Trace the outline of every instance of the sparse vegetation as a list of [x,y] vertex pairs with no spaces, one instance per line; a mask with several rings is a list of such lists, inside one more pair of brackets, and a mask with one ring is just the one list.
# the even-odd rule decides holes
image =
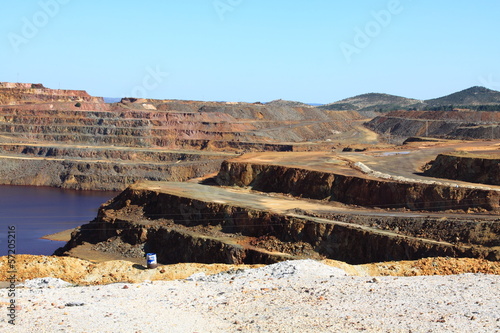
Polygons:
[[467,89],[439,98],[424,101],[428,107],[453,106],[473,106],[477,107],[482,106],[489,106],[496,105],[500,104],[500,92],[488,89],[484,87],[476,87],[478,86]]
[[442,97],[423,101],[387,94],[372,93],[360,95],[333,103],[318,107],[324,110],[343,110],[364,111],[387,112],[400,110],[413,111],[449,111],[460,110],[483,111],[500,111],[500,92],[481,87],[474,87]]
[[[437,106],[433,107],[427,106],[422,110],[424,111],[458,111],[462,110],[471,111],[484,111],[495,112],[500,111],[500,104],[497,104],[493,105],[462,105],[458,106],[450,105]],[[407,109],[411,112],[413,110]]]

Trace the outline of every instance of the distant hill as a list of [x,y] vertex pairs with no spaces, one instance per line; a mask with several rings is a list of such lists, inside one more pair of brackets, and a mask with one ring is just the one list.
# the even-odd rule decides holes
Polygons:
[[118,98],[104,97],[105,104],[106,103],[118,103],[120,102],[122,98]]
[[439,98],[427,100],[425,102],[428,107],[435,107],[452,105],[457,106],[465,106],[488,105],[493,105],[500,104],[500,92],[498,91],[488,89],[484,87],[475,86],[471,88]]
[[494,109],[498,111],[496,107],[500,105],[500,92],[482,87],[475,86],[443,97],[426,100],[425,101],[382,93],[368,93],[345,99],[332,103],[319,106],[319,109],[339,111],[351,110],[363,113],[378,112],[386,112],[398,110],[431,110],[437,108],[444,110],[463,107],[464,109],[479,110],[487,110]]
[[265,104],[270,106],[281,107],[311,107],[311,105],[304,103],[295,101],[291,101],[279,99],[278,100],[274,100]]
[[422,105],[422,101],[388,94],[374,93],[368,93],[349,98],[333,103],[318,107],[325,110],[345,110],[368,111],[374,111],[383,112],[414,107],[418,107]]
[[[471,108],[475,106],[493,106],[500,105],[500,92],[482,87],[475,86],[443,97],[423,101],[394,95],[379,93],[368,93],[344,99],[333,103],[321,105],[322,104],[306,103],[277,99],[263,104],[268,106],[279,107],[318,107],[319,109],[331,111],[357,111],[366,114],[399,110],[407,110],[411,109],[418,110],[427,110],[442,107],[449,107],[451,106],[482,110],[479,108]],[[106,103],[115,103],[120,102],[121,98],[104,98]],[[254,104],[262,104],[258,102]]]

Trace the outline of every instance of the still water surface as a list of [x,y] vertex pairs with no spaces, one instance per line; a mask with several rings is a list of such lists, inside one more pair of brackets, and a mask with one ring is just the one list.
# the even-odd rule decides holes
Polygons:
[[16,254],[23,254],[50,255],[58,248],[66,243],[40,239],[40,237],[76,227],[95,219],[99,206],[103,203],[117,195],[117,192],[82,191],[67,190],[47,187],[6,186],[0,185],[0,257],[8,253],[7,242],[8,226],[16,226]]

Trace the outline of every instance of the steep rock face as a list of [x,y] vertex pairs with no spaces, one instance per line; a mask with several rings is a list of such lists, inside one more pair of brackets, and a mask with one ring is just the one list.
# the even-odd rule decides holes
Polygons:
[[111,160],[119,162],[133,161],[139,163],[145,163],[149,162],[158,163],[162,162],[171,163],[213,160],[221,160],[228,157],[235,156],[235,154],[213,153],[206,152],[202,153],[194,151],[172,150],[146,149],[137,149],[127,148],[114,149],[108,148],[87,146],[85,147],[40,145],[32,144],[28,145],[18,144],[0,144],[0,152],[35,157],[67,158],[80,159]]
[[405,236],[423,238],[441,241],[451,243],[461,243],[494,248],[500,246],[500,219],[488,220],[482,220],[479,218],[468,217],[464,218],[454,217],[455,218],[424,216],[377,216],[349,214],[336,214],[306,212],[306,215],[338,221],[372,227],[382,230],[393,231]]
[[407,208],[413,210],[446,210],[453,209],[466,210],[470,208],[479,208],[489,210],[498,210],[500,195],[499,191],[452,187],[443,185],[433,185],[418,183],[403,183],[392,181],[358,177],[339,174],[320,172],[273,165],[264,165],[245,163],[234,161],[224,161],[217,177],[217,181],[220,185],[231,186],[250,186],[256,191],[285,193],[315,199],[327,199],[345,203],[372,207],[391,208]]
[[500,121],[500,116],[499,112],[459,111],[395,111],[379,116],[364,124],[369,128],[378,133],[403,137],[420,136],[426,136],[442,138],[459,139],[491,139],[500,137],[500,128],[497,126]]
[[242,187],[251,186],[255,191],[284,193],[307,198],[323,200],[330,197],[332,193],[332,188],[336,175],[323,172],[307,170],[297,168],[282,166],[273,166],[261,164],[243,163],[224,161],[222,164],[216,180],[219,185],[226,186],[238,186]]
[[10,185],[50,186],[55,187],[82,190],[122,190],[127,186],[142,179],[161,181],[161,180],[184,181],[216,172],[222,161],[217,159],[179,163],[122,163],[118,162],[89,160],[85,161],[52,159],[33,159],[29,160],[8,158],[3,160],[0,170],[0,183]]
[[431,167],[427,169],[424,173],[429,176],[434,177],[445,178],[485,184],[500,185],[500,158],[482,156],[464,156],[444,154],[439,154],[435,160],[431,163]]
[[41,84],[34,84],[12,83],[2,82],[0,85],[0,105],[5,105],[24,104],[46,102],[84,102],[104,103],[103,99],[99,97],[92,97],[86,91],[68,90],[55,90],[46,88]]
[[[324,257],[354,263],[412,259],[433,256],[468,257],[488,258],[492,260],[500,260],[500,255],[494,249],[485,247],[486,242],[472,246],[461,245],[425,238],[399,234],[393,231],[383,230],[365,225],[294,213],[288,214],[269,212],[242,206],[180,196],[163,190],[145,188],[140,183],[130,187],[101,208],[96,219],[73,233],[70,242],[57,253],[62,254],[85,243],[100,244],[105,247],[112,247],[113,242],[118,239],[134,246],[141,246],[144,250],[157,253],[159,262],[164,263],[186,262],[255,263],[270,263],[288,259],[309,257],[316,258]],[[274,239],[271,248],[263,244],[265,239]]]

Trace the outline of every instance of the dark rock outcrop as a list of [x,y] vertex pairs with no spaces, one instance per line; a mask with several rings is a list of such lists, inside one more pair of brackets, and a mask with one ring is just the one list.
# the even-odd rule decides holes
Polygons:
[[395,111],[375,117],[364,125],[378,133],[406,138],[414,136],[426,136],[438,138],[457,139],[495,139],[500,138],[500,128],[498,125],[500,121],[500,112],[470,111]]
[[329,173],[276,165],[248,163],[233,161],[224,161],[217,177],[218,184],[228,186],[250,186],[255,190],[265,192],[275,192],[289,194],[306,198],[337,201],[344,203],[371,207],[390,208],[405,208],[413,210],[427,210],[431,211],[481,209],[495,211],[499,209],[500,192],[496,191],[420,183],[405,183],[387,180],[350,176],[338,173]]
[[443,178],[466,181],[469,182],[496,185],[500,185],[500,158],[496,158],[492,156],[484,156],[466,155],[462,156],[455,154],[439,154],[435,160],[431,162],[430,167],[423,173],[426,175],[432,177]]
[[166,180],[177,181],[184,181],[216,172],[223,160],[219,155],[219,159],[215,158],[202,160],[186,161],[179,163],[172,161],[154,162],[136,161],[132,163],[128,161],[118,161],[111,158],[107,160],[67,158],[63,160],[59,158],[35,158],[31,159],[15,158],[9,158],[2,160],[0,170],[0,183],[10,185],[48,186],[71,189],[84,190],[122,190],[128,185],[140,180],[151,180],[162,181]]

